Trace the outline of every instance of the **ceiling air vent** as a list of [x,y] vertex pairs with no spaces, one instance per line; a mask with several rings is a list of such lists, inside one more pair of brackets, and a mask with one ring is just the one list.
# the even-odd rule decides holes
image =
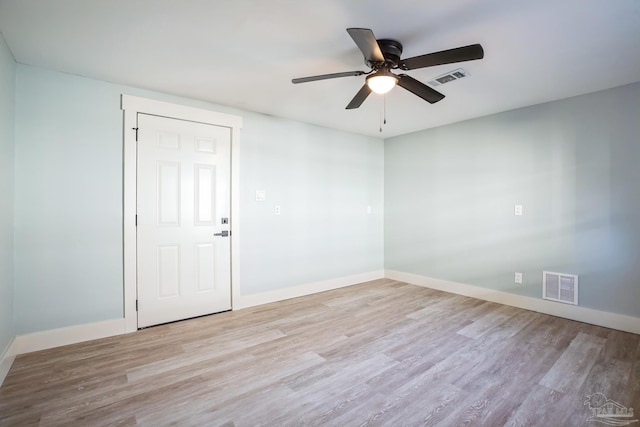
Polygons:
[[456,80],[466,77],[469,74],[465,70],[461,69],[456,69],[438,77],[428,82],[429,86],[437,86]]
[[543,299],[555,301],[569,304],[578,305],[578,276],[576,275],[543,271]]

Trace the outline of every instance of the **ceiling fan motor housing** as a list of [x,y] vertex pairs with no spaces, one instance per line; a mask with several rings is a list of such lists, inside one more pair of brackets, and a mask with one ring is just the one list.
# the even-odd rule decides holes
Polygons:
[[382,63],[375,62],[371,63],[369,61],[365,60],[366,65],[375,70],[382,68],[397,68],[403,51],[403,47],[401,43],[392,39],[378,39],[377,41],[385,59],[386,60]]

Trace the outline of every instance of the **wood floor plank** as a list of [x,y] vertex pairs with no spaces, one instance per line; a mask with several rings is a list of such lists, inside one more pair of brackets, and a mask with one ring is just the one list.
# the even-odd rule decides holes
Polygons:
[[394,281],[383,279],[305,297],[149,328],[133,333],[18,356],[0,389],[0,426],[225,426],[419,426],[560,426],[585,425],[591,411],[584,404],[585,396],[597,390],[628,407],[640,408],[640,336]]
[[195,345],[184,344],[182,352],[177,355],[137,366],[135,368],[127,370],[127,380],[130,382],[172,371],[179,368],[187,367],[196,363],[208,361],[242,350],[247,350],[252,347],[261,344],[286,336],[280,330],[270,330],[257,335],[251,335],[247,337],[238,337],[234,339],[228,340],[228,337],[221,338],[218,342],[204,341],[211,345],[216,345],[216,351],[212,353],[207,345],[202,345],[202,341]]
[[504,427],[526,427],[549,426],[583,426],[587,425],[586,420],[589,415],[588,411],[584,411],[583,416],[572,419],[568,416],[566,409],[568,405],[582,405],[583,402],[574,397],[567,398],[565,394],[545,387],[540,385],[534,385],[532,389],[524,400],[517,409],[510,414]]
[[630,373],[628,373],[629,378],[628,385],[625,389],[620,390],[621,393],[625,393],[625,401],[630,403],[626,406],[636,408],[636,414],[640,409],[640,386],[640,342],[639,342],[636,350],[632,368]]
[[487,333],[492,329],[500,326],[516,314],[519,312],[517,308],[506,306],[502,306],[489,312],[485,315],[457,332],[459,334],[475,339],[480,337]]
[[567,349],[553,366],[541,380],[540,384],[548,388],[565,393],[569,391],[579,390],[600,353],[604,347],[606,340],[580,332],[573,340]]
[[404,388],[389,396],[380,406],[378,411],[368,415],[367,420],[361,425],[366,426],[424,425],[433,425],[438,419],[438,415],[445,413],[459,400],[461,396],[465,396],[466,392],[454,386],[444,383],[433,383],[417,381],[409,388]]

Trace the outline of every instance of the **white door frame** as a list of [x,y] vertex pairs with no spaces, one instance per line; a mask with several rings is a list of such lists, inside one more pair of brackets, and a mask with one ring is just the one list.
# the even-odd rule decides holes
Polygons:
[[138,328],[136,308],[137,292],[137,237],[135,220],[137,201],[137,159],[136,140],[137,114],[141,113],[226,127],[231,128],[231,272],[232,304],[239,299],[240,248],[239,243],[240,232],[239,219],[239,154],[240,130],[242,126],[242,118],[237,116],[122,94],[121,99],[121,108],[124,113],[124,152],[123,197],[124,269],[124,315],[126,332],[135,332]]

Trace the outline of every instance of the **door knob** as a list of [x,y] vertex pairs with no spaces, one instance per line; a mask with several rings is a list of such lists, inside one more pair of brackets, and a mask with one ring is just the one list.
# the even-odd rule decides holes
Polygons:
[[230,235],[230,232],[226,230],[224,230],[219,233],[215,233],[214,236],[227,237]]

